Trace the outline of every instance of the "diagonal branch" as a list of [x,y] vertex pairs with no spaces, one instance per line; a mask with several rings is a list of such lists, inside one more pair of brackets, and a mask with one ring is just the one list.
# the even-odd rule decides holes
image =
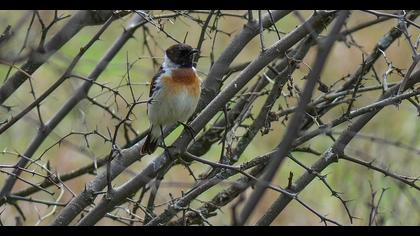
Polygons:
[[[337,157],[343,156],[345,147],[360,130],[382,109],[382,107],[378,107],[360,117],[360,118],[349,126],[327,151],[322,154],[318,161],[315,162],[310,168],[320,173],[327,167],[338,160]],[[270,207],[268,211],[259,219],[256,225],[269,225],[284,209],[292,199],[288,196],[281,195]],[[296,192],[302,191],[316,176],[306,171],[295,183],[292,190]],[[420,70],[418,70],[412,74],[407,82],[406,88],[413,86],[415,84],[420,82]],[[387,92],[380,97],[379,101],[388,98],[390,98],[396,94],[401,84],[397,84],[389,89]]]
[[[50,133],[61,121],[80,101],[84,99],[93,83],[85,81],[77,90],[72,97],[70,97],[57,113],[41,128],[33,139],[23,155],[30,158]],[[92,81],[96,80],[105,69],[109,63],[122,47],[132,36],[135,30],[145,22],[141,16],[135,15],[128,24],[127,28],[115,42],[113,46],[109,49],[88,77]],[[11,177],[7,179],[0,193],[0,198],[8,195],[11,191],[16,181],[16,177]],[[20,159],[17,166],[24,167],[28,163],[28,159]],[[13,173],[17,176],[22,172],[18,169],[15,169]]]
[[[223,109],[224,105],[258,73],[262,69],[273,60],[277,57],[284,54],[287,50],[311,32],[307,28],[321,27],[332,18],[334,14],[330,12],[321,12],[314,15],[306,22],[291,32],[273,45],[260,55],[243,70],[231,84],[210,103],[190,125],[196,131],[201,130],[219,110]],[[90,225],[94,224],[108,212],[112,210],[117,205],[125,201],[126,197],[130,196],[156,176],[161,169],[171,165],[173,159],[183,153],[193,138],[184,131],[172,146],[175,148],[154,159],[141,173],[123,185],[115,189],[111,200],[104,199],[83,218],[79,225]]]
[[[262,177],[260,179],[261,182],[271,182],[276,172],[282,161],[288,152],[295,138],[297,137],[300,124],[305,114],[305,110],[312,96],[312,93],[320,77],[320,75],[325,64],[330,51],[338,35],[339,31],[347,18],[349,14],[349,11],[342,11],[337,15],[337,20],[326,40],[319,46],[316,60],[312,69],[308,76],[307,82],[299,101],[298,107],[293,117],[288,125],[287,129],[282,141],[279,146],[275,156],[277,157],[270,162],[269,166]],[[255,190],[246,203],[244,208],[242,211],[237,223],[243,226],[251,214],[265,191],[266,186],[257,181]]]
[[[32,74],[41,66],[56,52],[83,28],[87,26],[103,24],[106,20],[114,14],[111,10],[90,11],[82,10],[84,11],[79,11],[47,42],[44,47],[43,52],[36,52],[32,53],[28,60],[21,68],[28,74]],[[4,83],[0,89],[0,104],[3,104],[11,94],[12,94],[25,82],[28,77],[25,73],[18,71]],[[123,16],[129,13],[129,12],[123,10],[119,16]]]

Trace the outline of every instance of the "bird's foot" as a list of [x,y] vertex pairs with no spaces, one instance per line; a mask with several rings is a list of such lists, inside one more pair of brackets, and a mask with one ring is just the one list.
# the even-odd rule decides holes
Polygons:
[[166,145],[166,144],[163,140],[160,146],[160,147],[164,149],[165,155],[169,157],[170,158],[172,158],[171,155],[170,149],[174,149],[177,147],[173,145]]
[[178,121],[178,125],[179,124],[183,125],[184,128],[188,133],[194,141],[194,142],[196,141],[195,138],[196,131],[190,126],[189,125],[182,122]]

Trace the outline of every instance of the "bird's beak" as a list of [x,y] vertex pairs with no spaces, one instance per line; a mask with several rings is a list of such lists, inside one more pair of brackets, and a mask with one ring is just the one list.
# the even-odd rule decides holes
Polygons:
[[190,51],[190,55],[197,53],[201,52],[199,51],[201,50],[195,48]]

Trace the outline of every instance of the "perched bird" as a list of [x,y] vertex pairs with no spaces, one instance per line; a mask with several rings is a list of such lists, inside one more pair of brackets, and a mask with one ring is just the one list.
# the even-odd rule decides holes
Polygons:
[[189,45],[180,43],[169,47],[165,52],[164,61],[159,71],[152,79],[150,87],[150,100],[147,106],[147,113],[151,125],[146,139],[141,150],[141,154],[151,154],[156,150],[158,143],[160,137],[163,141],[162,133],[165,128],[175,124],[180,123],[185,126],[184,122],[192,115],[195,110],[200,97],[201,85],[201,81],[193,65],[194,54],[200,52]]

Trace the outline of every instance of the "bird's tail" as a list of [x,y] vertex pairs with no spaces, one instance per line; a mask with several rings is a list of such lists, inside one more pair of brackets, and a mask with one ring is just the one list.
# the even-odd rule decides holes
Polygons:
[[158,142],[159,136],[160,135],[156,135],[156,128],[155,130],[153,126],[150,129],[145,141],[141,149],[141,153],[142,155],[147,154],[151,154],[156,150]]

